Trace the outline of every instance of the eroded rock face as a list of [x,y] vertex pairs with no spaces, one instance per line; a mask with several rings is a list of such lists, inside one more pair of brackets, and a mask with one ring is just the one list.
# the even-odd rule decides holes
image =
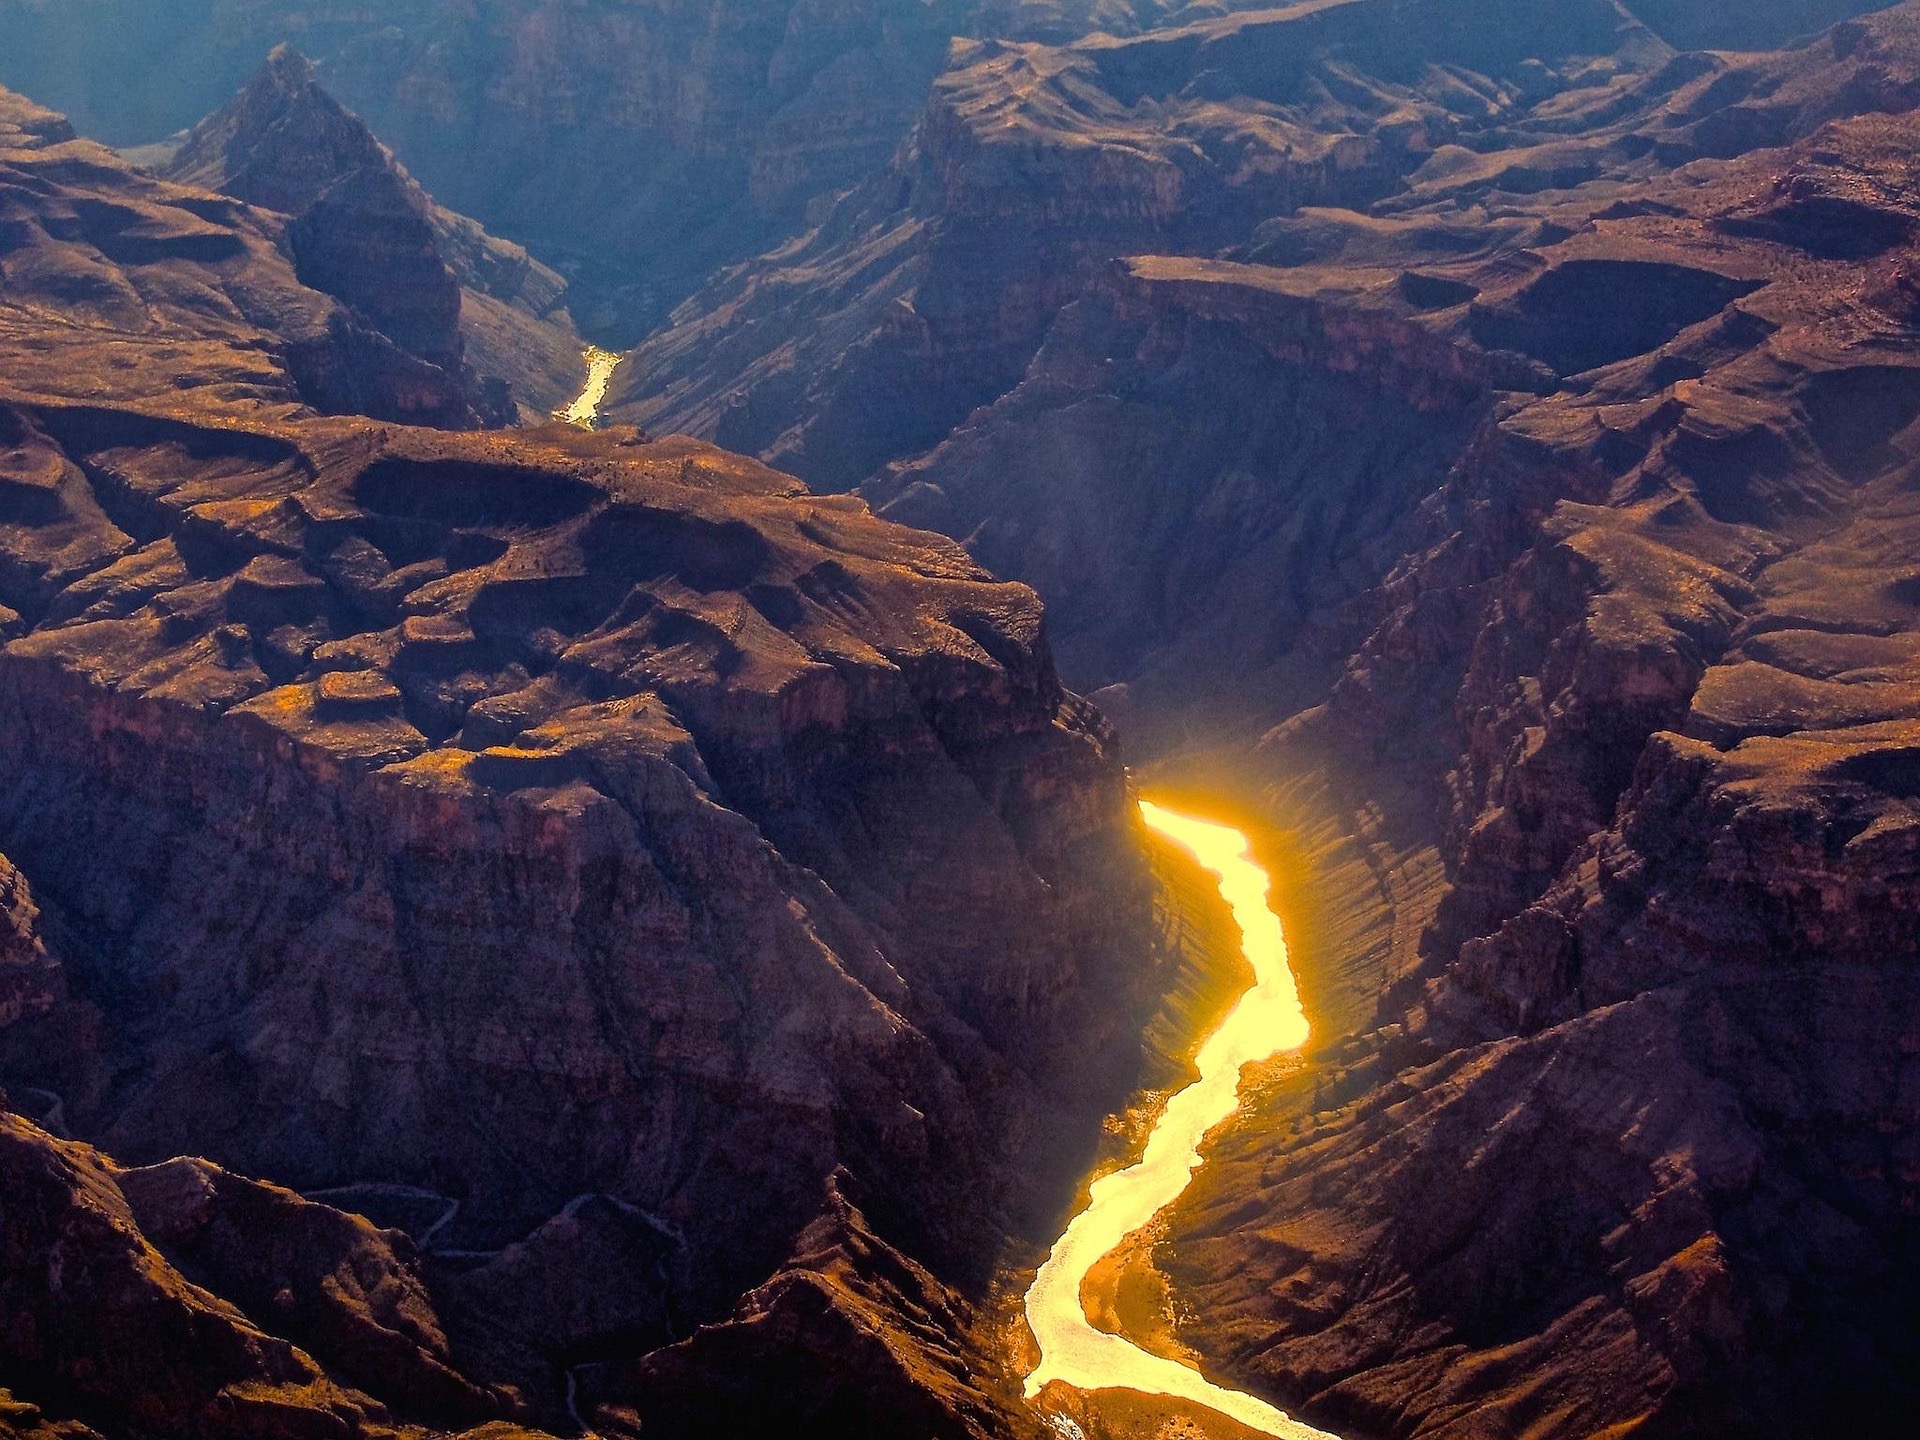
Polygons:
[[437,250],[426,201],[370,132],[317,86],[308,60],[284,46],[274,50],[261,74],[228,106],[195,128],[164,173],[178,182],[220,192],[294,218],[288,236],[301,282],[350,303],[403,348],[442,368],[457,371],[462,362],[459,285]]
[[830,1180],[824,1213],[798,1237],[788,1263],[740,1301],[732,1316],[631,1364],[597,1367],[583,1375],[593,1422],[615,1434],[631,1433],[622,1422],[637,1412],[647,1417],[638,1433],[687,1436],[772,1429],[807,1437],[857,1433],[908,1440],[971,1440],[1008,1433],[1042,1434],[1035,1421],[1007,1414],[1006,1397],[993,1391],[994,1363],[965,1339],[976,1324],[968,1301],[879,1237],[843,1192],[844,1176]]
[[57,1001],[53,981],[58,968],[48,957],[38,926],[39,913],[26,880],[4,857],[0,857],[0,1030],[27,1016],[46,1013]]
[[[952,1166],[991,1168],[1025,1101],[1089,993],[1125,956],[1131,912],[1106,891],[1145,896],[1130,856],[1124,784],[1101,729],[1057,688],[1030,592],[989,582],[956,549],[878,524],[858,502],[809,499],[784,478],[686,443],[632,452],[618,438],[443,442],[351,423],[223,432],[49,409],[13,416],[31,452],[67,468],[62,515],[12,534],[23,554],[45,532],[70,553],[73,516],[94,513],[96,568],[8,594],[33,627],[5,652],[9,745],[22,777],[6,803],[9,843],[82,926],[139,947],[107,970],[128,993],[124,1035],[146,1075],[89,1128],[133,1160],[193,1148],[305,1184],[383,1177],[449,1182],[474,1197],[475,1226],[522,1227],[583,1190],[608,1190],[713,1238],[695,1293],[735,1286],[792,1213],[779,1197],[835,1157],[863,1154],[903,1178],[900,1202],[959,1251],[986,1215],[949,1181]],[[176,1004],[209,1039],[182,1050]]]
[[[1685,245],[1662,231],[1650,209],[1672,164],[1698,160],[1718,132],[1808,138],[1828,117],[1912,104],[1900,76],[1917,73],[1911,17],[1899,11],[1796,52],[1737,57],[1685,56],[1642,69],[1618,60],[1515,80],[1488,118],[1433,120],[1409,171],[1372,178],[1390,191],[1364,211],[1320,205],[1260,220],[1235,260],[1154,254],[1103,264],[1056,316],[1018,383],[923,455],[893,464],[861,488],[887,514],[960,537],[986,562],[1043,590],[1069,671],[1151,749],[1193,732],[1228,736],[1315,702],[1357,649],[1390,642],[1431,683],[1420,703],[1450,707],[1447,649],[1472,622],[1433,599],[1419,615],[1428,633],[1370,631],[1399,598],[1363,599],[1412,553],[1459,548],[1462,529],[1537,524],[1543,493],[1601,494],[1605,477],[1573,481],[1564,460],[1483,428],[1504,394],[1544,395],[1592,369],[1662,352],[1685,333],[1698,338],[1660,362],[1667,382],[1691,373],[1699,355],[1757,345],[1769,321],[1739,305],[1774,269],[1733,237],[1795,234],[1794,253],[1846,243],[1882,254],[1906,232],[1905,202],[1879,191],[1856,199],[1857,168],[1829,174],[1810,148],[1762,197],[1745,199]],[[1541,886],[1576,842],[1602,823],[1652,719],[1665,724],[1699,662],[1676,657],[1662,699],[1642,696],[1639,713],[1611,717],[1623,734],[1597,804],[1544,823],[1563,837],[1538,858],[1511,847],[1499,860]],[[1452,466],[1482,470],[1476,510],[1418,516]],[[1250,19],[1179,34],[1228,58],[1264,24]],[[1584,200],[1563,211],[1526,193],[1579,181]],[[1172,34],[1086,50],[1106,58],[1176,45]],[[1450,737],[1429,748],[1417,769],[1450,770],[1458,753]],[[1355,117],[1320,108],[1292,121],[1341,131]],[[1470,546],[1458,563],[1506,564],[1497,547]],[[1397,718],[1412,734],[1434,734],[1417,707]],[[1125,188],[1089,178],[1082,204]]]
[[[1422,208],[1467,194],[1530,193],[1713,153],[1739,153],[1806,120],[1812,99],[1751,58],[1680,56],[1660,31],[1614,3],[1386,5],[1364,1],[1201,17],[1120,39],[1100,34],[1054,45],[995,38],[957,47],[892,168],[813,215],[808,230],[746,265],[718,274],[639,349],[616,390],[615,411],[639,423],[706,436],[834,489],[858,484],[887,464],[927,450],[1019,383],[1058,313],[1103,279],[1112,260],[1145,253],[1299,262],[1325,242],[1328,216],[1362,212],[1362,236],[1424,223],[1437,259],[1475,250],[1510,218],[1498,211],[1452,224]],[[1660,342],[1662,326],[1714,311],[1730,297],[1671,274],[1636,277],[1632,307],[1614,307],[1615,334],[1590,354],[1551,356],[1576,371]],[[1583,303],[1577,270],[1484,320],[1493,350],[1514,348],[1513,334],[1536,334],[1535,349],[1564,333],[1554,317]],[[1869,109],[1874,60],[1862,59],[1844,104]],[[1794,34],[1783,7],[1757,7],[1753,28]],[[1746,26],[1725,15],[1719,25],[1729,39]],[[1692,104],[1685,121],[1667,102]]]
[[[1593,321],[1531,348],[1545,395],[1509,398],[1424,510],[1425,534],[1373,594],[1374,626],[1321,708],[1268,737],[1270,762],[1335,754],[1334,766],[1420,766],[1455,748],[1438,802],[1449,885],[1424,932],[1425,974],[1388,999],[1378,1032],[1339,1051],[1316,1093],[1279,1084],[1224,1138],[1158,1252],[1192,1306],[1186,1334],[1269,1391],[1359,1433],[1467,1436],[1490,1424],[1550,1433],[1748,1434],[1882,1428],[1910,1410],[1920,1315],[1904,1280],[1916,1258],[1913,1069],[1920,828],[1911,764],[1920,700],[1911,672],[1914,427],[1920,408],[1902,277],[1913,263],[1908,191],[1915,117],[1871,113],[1815,127],[1791,148],[1689,167],[1683,180],[1643,183],[1630,201],[1607,180],[1532,202],[1557,241],[1421,269],[1424,326],[1483,344],[1488,316],[1525,314],[1549,276],[1571,293],[1624,262],[1652,289]],[[1750,62],[1807,96],[1840,91],[1863,49],[1883,67],[1870,110],[1915,71],[1893,68],[1915,31],[1911,6],[1790,56]],[[1649,349],[1569,377],[1589,341],[1605,350],[1664,310]],[[1435,741],[1436,674],[1453,676],[1453,720]],[[1696,312],[1716,275],[1731,296],[1710,315]]]
[[[1125,686],[1101,698],[1150,732],[1156,714],[1267,708],[1285,702],[1259,692],[1265,680],[1300,695],[1313,681],[1276,670],[1308,648],[1309,633],[1391,567],[1411,510],[1442,480],[1491,407],[1490,364],[1394,314],[1371,313],[1291,285],[1287,271],[1225,263],[1152,258],[1119,265],[1062,314],[1023,382],[926,456],[894,467],[861,491],[888,517],[963,537],[980,560],[1058,597],[1048,613],[1063,661],[1083,687]],[[1319,659],[1319,684],[1335,674]]]
[[361,121],[321,87],[307,58],[282,45],[242,92],[154,161],[159,173],[184,184],[215,190],[288,217],[287,243],[301,282],[338,298],[405,350],[455,377],[484,418],[498,425],[518,411],[538,421],[573,393],[581,343],[564,306],[565,280],[520,248],[488,234],[478,223],[438,206]]
[[7,1201],[0,1211],[0,1290],[6,1300],[1,1340],[14,1373],[52,1400],[86,1408],[111,1429],[130,1425],[157,1434],[281,1437],[394,1433],[385,1409],[366,1395],[335,1383],[302,1350],[254,1326],[238,1309],[193,1284],[146,1241],[110,1164],[89,1148],[54,1140],[17,1117],[0,1112],[0,1181]]
[[[1179,1334],[1218,1371],[1354,1435],[1874,1433],[1910,1415],[1915,1354],[1915,726],[1914,427],[1916,7],[1903,5],[1778,54],[1682,54],[1619,6],[1442,8],[1356,1],[1097,39],[964,47],[888,177],[814,213],[817,229],[716,285],[649,347],[629,401],[850,484],[894,460],[866,494],[1073,598],[1064,654],[1182,729],[1193,654],[1267,738],[1231,764],[1353,801],[1353,848],[1383,911],[1329,940],[1391,952],[1373,1033],[1329,1047],[1315,1082],[1267,1082],[1153,1252],[1189,1308]],[[92,943],[35,1027],[90,1003],[98,1037],[58,1079],[74,1122],[144,1162],[187,1147],[307,1185],[408,1184],[434,1319],[377,1256],[355,1273],[368,1313],[294,1315],[313,1345],[437,1376],[453,1406],[520,1384],[536,1417],[561,1425],[568,1381],[605,1429],[693,1429],[709,1392],[744,1426],[790,1410],[831,1428],[861,1396],[900,1432],[972,1435],[996,1423],[957,1287],[1008,1211],[1068,1062],[1119,1034],[1143,904],[1105,727],[1058,687],[1030,593],[989,582],[961,553],[694,443],[612,435],[441,438],[301,415],[283,371],[181,403],[164,390],[180,359],[145,331],[112,387],[95,349],[8,352],[0,732],[12,773],[0,833],[43,909]],[[188,1227],[207,1273],[255,1284],[244,1253]],[[1812,11],[1790,3],[1725,14],[1726,34],[1758,35]],[[60,153],[58,130],[22,108],[12,157]],[[119,237],[84,260],[159,288]]]
[[0,1349],[16,1388],[0,1400],[0,1425],[8,1435],[66,1440],[132,1431],[162,1436],[331,1437],[337,1440],[476,1433],[507,1440],[539,1440],[524,1423],[528,1407],[512,1389],[479,1387],[460,1377],[422,1274],[423,1258],[408,1237],[269,1185],[242,1179],[201,1160],[178,1159],[147,1169],[125,1170],[88,1146],[57,1138],[0,1109],[0,1290],[7,1302]]
[[[196,408],[302,405],[440,425],[473,425],[478,419],[454,377],[402,349],[352,310],[301,283],[288,259],[285,220],[228,198],[150,178],[31,107],[6,96],[0,114],[17,117],[0,130],[0,225],[6,226],[0,316],[12,384],[38,393]],[[30,513],[34,503],[16,476],[9,491]]]
[[[993,580],[958,548],[692,440],[649,444],[634,430],[447,433],[313,411],[293,349],[308,341],[331,363],[344,308],[294,278],[273,213],[145,176],[19,106],[21,147],[0,154],[10,230],[0,407],[0,842],[8,1016],[0,1067],[37,1118],[108,1146],[117,1162],[14,1123],[24,1198],[8,1202],[6,1373],[47,1375],[45,1423],[219,1434],[374,1434],[398,1425],[567,1424],[567,1372],[586,1361],[629,1360],[719,1318],[791,1257],[838,1170],[863,1187],[860,1253],[835,1273],[858,1289],[900,1264],[935,1288],[981,1281],[1017,1224],[1078,1159],[1050,1142],[1125,1089],[1129,1040],[1160,946],[1126,778],[1103,720],[1059,684],[1033,592]],[[417,1244],[239,1173],[402,1215]],[[84,1256],[109,1297],[62,1296],[48,1254]],[[197,1337],[144,1382],[137,1359],[169,1325]],[[928,1403],[911,1368],[874,1404],[912,1417]],[[959,1355],[966,1340],[914,1332],[912,1344]],[[959,1321],[929,1300],[907,1328]],[[69,323],[49,330],[44,304],[71,304]],[[650,1391],[638,1413],[691,1402]],[[992,1407],[967,1391],[976,1432]]]
[[670,0],[663,4],[586,7],[557,0],[491,0],[463,8],[422,0],[358,10],[287,0],[215,11],[96,0],[78,12],[12,0],[0,5],[0,80],[62,106],[111,143],[144,143],[183,129],[226,100],[273,46],[293,40],[321,62],[326,84],[380,133],[440,199],[579,271],[600,302],[582,321],[638,334],[716,267],[754,254],[791,229],[812,199],[845,188],[883,167],[920,112],[953,37],[979,34],[1065,41],[1095,29],[1128,34],[1183,9],[1171,0],[952,0],[906,6],[874,0],[822,5],[811,0]]
[[420,1256],[405,1236],[272,1186],[240,1179],[203,1160],[178,1158],[148,1168],[120,1171],[115,1180],[142,1232],[196,1283],[273,1326],[334,1372],[368,1393],[398,1397],[412,1415],[445,1424],[478,1423],[510,1413],[511,1396],[482,1389],[460,1375],[420,1270]]
[[[1319,1092],[1277,1083],[1222,1145],[1158,1254],[1187,1310],[1182,1336],[1228,1373],[1344,1433],[1740,1434],[1895,1426],[1914,1400],[1912,1099],[1914,858],[1911,507],[1913,456],[1915,7],[1902,5],[1778,54],[1672,56],[1642,70],[1572,68],[1501,119],[1502,142],[1442,143],[1369,208],[1312,207],[1263,220],[1232,260],[1142,256],[1100,271],[1055,318],[1019,383],[924,456],[892,466],[862,492],[1057,596],[1062,657],[1152,745],[1235,744],[1234,726],[1299,712],[1246,758],[1194,757],[1246,785],[1271,775],[1278,819],[1305,792],[1345,799],[1379,923],[1324,926],[1333,973],[1370,945],[1399,980],[1365,1040],[1336,1052]],[[769,295],[835,274],[811,249],[735,278],[712,314],[730,325]],[[1124,209],[1145,193],[1121,175],[1106,190],[1035,187],[1035,206]],[[1194,704],[1193,671],[1232,679]]]

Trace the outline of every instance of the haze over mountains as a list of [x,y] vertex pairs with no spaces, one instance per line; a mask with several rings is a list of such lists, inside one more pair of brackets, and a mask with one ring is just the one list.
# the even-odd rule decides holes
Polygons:
[[[0,1430],[32,1436],[687,1435],[1038,1437],[1011,1293],[1057,1232],[1086,1166],[1139,1138],[1102,1117],[1167,1084],[1228,975],[1217,907],[1132,814],[1140,780],[1232,814],[1273,871],[1317,1039],[1304,1065],[1260,1069],[1186,1195],[1090,1285],[1088,1312],[1351,1440],[1894,1434],[1920,1382],[1920,0],[1323,0],[1295,5],[754,3],[305,5],[0,4],[0,942]],[[545,424],[582,383],[581,331],[630,346],[597,432]],[[1091,1398],[1057,1419],[1098,1440],[1230,1422]]]

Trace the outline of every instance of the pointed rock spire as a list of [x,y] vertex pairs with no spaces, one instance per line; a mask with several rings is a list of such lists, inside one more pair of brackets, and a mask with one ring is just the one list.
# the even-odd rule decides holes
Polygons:
[[166,172],[167,178],[224,193],[293,218],[288,234],[300,280],[355,307],[392,340],[417,356],[455,372],[463,361],[460,287],[437,245],[430,200],[365,124],[318,84],[311,61],[284,43],[275,48],[247,86],[226,106],[197,125]]

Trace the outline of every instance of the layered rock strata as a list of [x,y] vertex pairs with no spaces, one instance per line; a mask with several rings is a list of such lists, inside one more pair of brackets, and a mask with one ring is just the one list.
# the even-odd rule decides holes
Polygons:
[[[148,176],[8,101],[6,311],[0,319],[0,835],[6,1025],[0,1067],[22,1109],[116,1158],[6,1120],[21,1200],[8,1199],[4,1360],[13,1395],[45,1424],[192,1433],[353,1435],[527,1421],[565,1427],[580,1365],[632,1360],[729,1315],[749,1290],[832,1256],[800,1238],[826,1206],[855,1252],[833,1274],[930,1358],[871,1400],[880,1409],[960,1405],[977,1430],[1000,1410],[953,1285],[978,1285],[1015,1229],[1073,1179],[1073,1137],[1127,1086],[1129,1038],[1160,962],[1147,871],[1111,731],[1058,682],[1033,592],[993,580],[958,548],[691,440],[649,444],[633,430],[449,433],[315,411],[314,362],[357,333],[407,375],[405,355],[295,276],[276,214]],[[143,1378],[149,1332],[182,1325],[197,1338]],[[651,1380],[626,1401],[641,1420],[692,1402]],[[110,1297],[63,1289],[53,1255],[81,1256]],[[861,1191],[860,1215],[833,1208],[839,1172]],[[337,1203],[313,1204],[238,1174],[263,1175]],[[415,1242],[374,1230],[346,1208],[407,1228]],[[861,1393],[854,1355],[828,1391]],[[833,1359],[782,1327],[770,1343]]]
[[[1700,140],[1635,128],[1678,92],[1699,107],[1699,135],[1708,141],[1787,107],[1762,84],[1711,83],[1710,76],[1752,67],[1750,57],[1680,56],[1659,31],[1613,0],[1461,6],[1350,0],[1201,18],[1123,38],[1097,34],[1062,45],[992,39],[957,47],[913,132],[888,169],[811,216],[808,228],[752,262],[718,274],[638,350],[615,392],[615,413],[643,424],[707,436],[832,488],[854,485],[890,462],[923,452],[1018,383],[1056,315],[1120,257],[1149,252],[1216,258],[1301,259],[1266,231],[1270,221],[1330,207],[1410,213],[1442,196],[1532,191],[1594,178],[1609,167],[1643,175]],[[1764,28],[1790,38],[1789,6],[1756,7],[1745,25],[1721,21],[1726,38]],[[1504,219],[1497,204],[1437,244],[1471,251],[1481,230]]]
[[[1903,1280],[1915,1259],[1912,1068],[1920,829],[1910,768],[1920,697],[1904,655],[1919,614],[1906,577],[1920,374],[1912,366],[1911,115],[1870,114],[1817,127],[1791,148],[1700,164],[1625,201],[1607,184],[1534,202],[1561,241],[1419,272],[1475,290],[1425,322],[1475,345],[1499,336],[1546,368],[1539,398],[1509,398],[1425,509],[1426,537],[1372,595],[1373,627],[1328,698],[1265,742],[1277,770],[1311,756],[1348,774],[1453,756],[1436,800],[1448,883],[1424,928],[1424,968],[1315,1082],[1274,1084],[1221,1144],[1158,1253],[1190,1308],[1186,1336],[1251,1382],[1357,1434],[1472,1435],[1491,1422],[1529,1433],[1757,1434],[1875,1429],[1909,1410],[1920,1321]],[[1896,55],[1914,20],[1904,9],[1774,66],[1803,73]],[[1451,688],[1453,720],[1435,738],[1433,699]]]
[[[30,103],[0,91],[0,220],[7,238],[0,259],[0,334],[13,386],[41,394],[181,406],[190,412],[267,405],[350,412],[451,427],[480,420],[455,377],[399,347],[353,309],[301,283],[290,261],[285,218],[219,195],[159,180],[134,169]],[[27,491],[13,502],[33,509]]]
[[485,416],[498,424],[519,410],[541,419],[575,389],[582,344],[564,307],[565,281],[519,248],[489,235],[478,223],[438,206],[358,118],[320,87],[306,58],[282,45],[241,93],[154,159],[159,173],[181,183],[218,191],[289,218],[287,242],[301,283],[339,298],[404,349],[459,380]]
[[418,0],[366,10],[288,0],[218,10],[172,7],[160,13],[136,0],[90,0],[79,8],[9,0],[0,3],[0,81],[43,96],[113,143],[141,144],[186,128],[227,99],[272,47],[292,40],[322,63],[328,85],[390,141],[436,196],[579,273],[597,299],[580,317],[592,328],[639,334],[718,266],[754,255],[800,221],[808,204],[882,168],[918,115],[952,38],[975,34],[1065,41],[1095,29],[1127,34],[1181,12],[1232,8],[1148,0],[951,0],[902,7],[882,0],[823,5],[807,0],[674,0],[646,6],[583,6],[560,0],[494,0],[458,7]]

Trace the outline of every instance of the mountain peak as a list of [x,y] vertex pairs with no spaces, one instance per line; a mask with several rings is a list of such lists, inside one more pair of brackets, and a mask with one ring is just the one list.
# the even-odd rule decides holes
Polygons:
[[262,66],[242,92],[242,98],[260,89],[275,92],[289,100],[311,100],[336,109],[341,108],[318,83],[314,62],[290,43],[282,42],[271,50]]
[[289,239],[301,281],[350,303],[405,350],[457,372],[464,348],[459,333],[460,291],[435,243],[430,200],[367,126],[316,83],[310,61],[284,44],[273,50],[261,70],[231,102],[196,126],[164,175],[177,182],[212,189],[292,218]]
[[73,129],[65,117],[0,86],[0,148],[17,149],[38,149],[72,140],[75,136]]
[[167,171],[168,178],[220,191],[265,208],[292,215],[304,213],[340,178],[362,168],[398,168],[367,126],[318,84],[311,61],[287,44],[276,46],[254,78],[225,106],[196,125]]

